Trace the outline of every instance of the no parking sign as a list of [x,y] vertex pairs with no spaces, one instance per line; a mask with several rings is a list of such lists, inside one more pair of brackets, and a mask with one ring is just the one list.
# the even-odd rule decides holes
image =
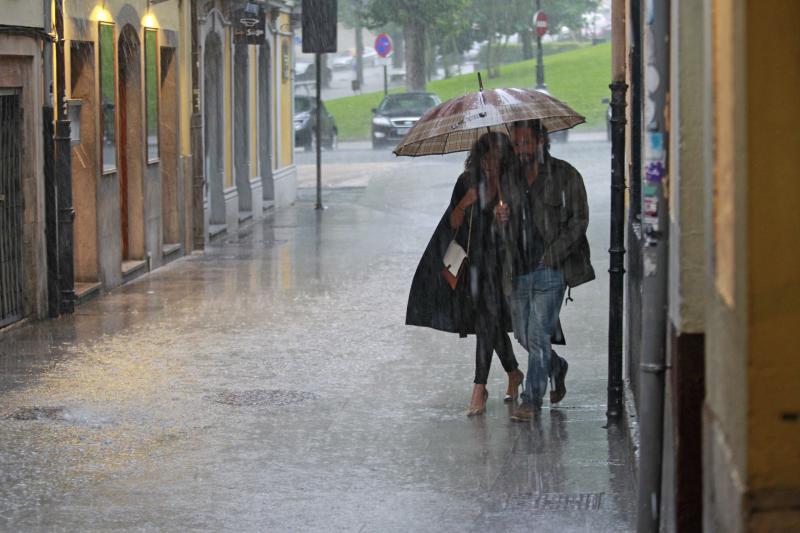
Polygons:
[[391,53],[392,49],[392,41],[389,35],[384,33],[380,33],[376,38],[374,47],[377,53],[380,57],[385,58]]

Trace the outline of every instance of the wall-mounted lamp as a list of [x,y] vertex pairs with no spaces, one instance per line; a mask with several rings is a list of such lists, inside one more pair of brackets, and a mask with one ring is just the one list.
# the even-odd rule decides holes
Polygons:
[[70,138],[73,145],[80,144],[81,140],[81,117],[82,99],[65,99],[65,103],[67,108],[67,115],[70,122],[71,130]]

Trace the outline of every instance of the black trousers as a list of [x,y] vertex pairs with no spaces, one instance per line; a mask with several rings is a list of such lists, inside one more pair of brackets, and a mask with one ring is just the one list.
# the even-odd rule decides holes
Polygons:
[[514,355],[512,343],[508,334],[504,331],[494,328],[486,328],[490,331],[485,330],[477,332],[475,376],[474,383],[486,385],[488,379],[492,358],[493,352],[496,352],[505,371],[510,372],[518,368],[518,363]]

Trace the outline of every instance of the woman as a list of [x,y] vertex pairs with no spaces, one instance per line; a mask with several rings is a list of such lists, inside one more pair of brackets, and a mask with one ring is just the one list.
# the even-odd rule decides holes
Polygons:
[[[516,397],[524,376],[519,369],[508,333],[511,329],[510,314],[503,290],[503,257],[501,228],[495,224],[493,211],[500,199],[500,184],[504,172],[512,163],[513,151],[507,136],[501,133],[486,133],[476,141],[465,163],[465,170],[456,182],[450,204],[423,255],[413,280],[408,304],[406,324],[430,327],[444,331],[476,335],[476,365],[473,391],[467,414],[471,416],[484,414],[488,394],[486,386],[493,351],[497,353],[508,376],[508,385],[505,400],[510,402]],[[447,283],[442,274],[444,252],[454,237],[468,253],[468,260],[454,291]]]

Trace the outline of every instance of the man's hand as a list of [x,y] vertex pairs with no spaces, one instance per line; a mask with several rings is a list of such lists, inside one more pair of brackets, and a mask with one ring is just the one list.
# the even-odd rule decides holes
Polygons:
[[495,216],[495,220],[499,223],[504,224],[508,222],[510,218],[510,214],[509,210],[508,205],[501,200],[495,207],[494,212]]

